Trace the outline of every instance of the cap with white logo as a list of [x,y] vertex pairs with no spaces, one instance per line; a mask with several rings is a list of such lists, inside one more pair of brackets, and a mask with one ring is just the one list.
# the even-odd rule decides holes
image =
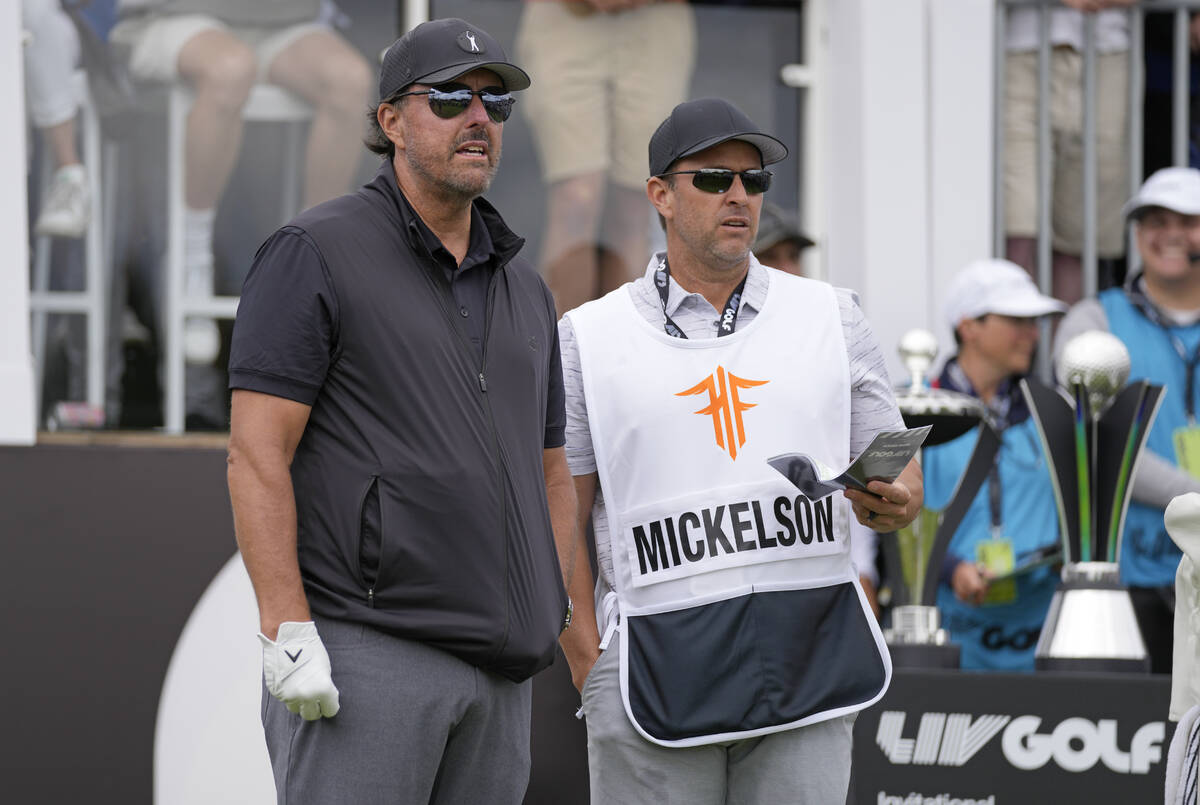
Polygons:
[[1067,305],[1040,292],[1026,271],[1014,263],[1000,259],[986,259],[973,262],[959,272],[953,279],[947,292],[947,300],[944,308],[947,322],[953,331],[962,320],[976,318],[990,313],[1025,318],[1065,312]]
[[1145,210],[1152,207],[1162,208],[1185,215],[1200,215],[1200,170],[1180,167],[1170,167],[1158,170],[1149,177],[1133,197],[1124,205],[1123,216],[1137,218]]
[[789,154],[786,147],[779,139],[764,133],[741,111],[725,100],[716,98],[703,98],[678,104],[654,132],[649,143],[649,167],[651,176],[659,176],[668,171],[671,165],[678,160],[730,140],[740,140],[752,145],[759,151],[764,166],[782,161]]
[[476,69],[487,69],[497,74],[508,91],[524,90],[530,86],[530,78],[523,70],[508,61],[504,51],[496,40],[477,26],[457,18],[446,18],[421,23],[395,41],[384,54],[379,77],[379,100],[385,99],[414,83],[434,85],[450,81]]

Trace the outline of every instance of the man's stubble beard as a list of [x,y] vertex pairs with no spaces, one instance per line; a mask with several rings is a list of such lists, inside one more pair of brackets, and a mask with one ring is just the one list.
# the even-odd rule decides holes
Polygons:
[[[497,172],[500,160],[500,151],[485,133],[482,137],[466,137],[452,146],[449,158],[446,162],[447,170],[443,175],[438,175],[433,169],[433,157],[420,147],[416,148],[409,147],[404,150],[404,156],[411,170],[443,195],[464,202],[468,202],[480,196],[488,190]],[[489,165],[487,170],[482,172],[470,167],[455,171],[452,161],[456,150],[464,142],[472,139],[482,139],[488,142],[489,156]]]

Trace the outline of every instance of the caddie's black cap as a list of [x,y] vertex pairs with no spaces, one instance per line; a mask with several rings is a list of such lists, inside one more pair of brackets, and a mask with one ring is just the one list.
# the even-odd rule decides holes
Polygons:
[[487,69],[497,73],[508,91],[523,90],[530,86],[530,78],[523,70],[507,61],[507,56],[493,37],[478,27],[459,18],[446,18],[421,23],[394,42],[384,54],[379,77],[379,95],[380,101],[414,83],[434,85],[452,80],[475,69]]
[[747,116],[727,101],[716,98],[704,98],[678,104],[653,134],[649,144],[649,167],[651,176],[658,176],[666,172],[675,161],[730,140],[741,140],[759,149],[763,166],[779,162],[787,157],[789,149],[779,140],[762,132]]

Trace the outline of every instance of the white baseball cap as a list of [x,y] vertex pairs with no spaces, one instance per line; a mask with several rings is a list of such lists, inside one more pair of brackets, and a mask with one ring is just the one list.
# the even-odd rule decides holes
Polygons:
[[1181,167],[1168,167],[1157,171],[1147,178],[1137,192],[1125,205],[1122,212],[1125,217],[1136,217],[1139,212],[1150,207],[1159,207],[1185,215],[1193,215],[1200,214],[1200,170]]
[[961,321],[979,317],[989,313],[1019,317],[1036,317],[1065,312],[1067,305],[1041,293],[1023,268],[1007,260],[999,259],[984,259],[970,263],[954,277],[948,290],[944,310],[950,329],[954,330]]

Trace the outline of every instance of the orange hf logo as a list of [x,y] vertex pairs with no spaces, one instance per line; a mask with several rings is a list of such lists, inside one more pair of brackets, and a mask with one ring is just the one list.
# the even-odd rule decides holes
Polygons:
[[739,390],[766,384],[767,380],[746,380],[727,371],[719,365],[714,373],[689,389],[676,393],[676,397],[708,393],[709,404],[693,413],[711,416],[717,446],[726,450],[732,459],[736,461],[738,449],[744,445],[746,438],[742,414],[757,404],[740,401]]

